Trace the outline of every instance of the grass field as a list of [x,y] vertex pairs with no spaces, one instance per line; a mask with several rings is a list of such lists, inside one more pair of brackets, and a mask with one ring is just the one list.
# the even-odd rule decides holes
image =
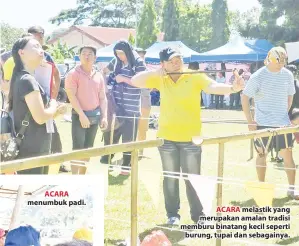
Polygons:
[[[105,212],[105,235],[106,245],[114,245],[130,236],[130,177],[116,177],[109,175],[109,192],[106,199]],[[139,182],[138,193],[138,231],[141,240],[153,230],[159,229],[163,230],[170,240],[173,245],[204,246],[215,245],[215,239],[208,240],[192,239],[184,238],[184,233],[179,231],[167,229],[161,229],[158,225],[164,224],[166,220],[162,187],[162,178],[161,176],[159,207],[155,207],[149,194],[142,181]],[[225,158],[224,177],[252,181],[256,181],[255,160],[247,161],[250,153],[249,148],[249,141],[238,141],[240,142],[229,143],[225,145]],[[291,208],[291,230],[286,231],[291,238],[285,240],[275,239],[264,240],[246,239],[242,242],[235,239],[223,240],[222,245],[234,246],[267,244],[290,245],[299,245],[299,202],[292,201],[286,198],[286,191],[277,190],[275,193],[275,198],[272,206],[277,207],[287,206]],[[223,184],[223,205],[253,206],[255,203],[251,196],[247,193],[244,186],[236,184]],[[156,148],[146,149],[144,153],[146,157],[139,162],[139,168],[140,172],[147,172],[147,175],[143,175],[151,182],[154,173],[161,173],[161,162],[159,154]],[[247,131],[247,126],[239,124],[203,124],[202,136],[222,136]],[[209,145],[203,147],[202,164],[202,175],[217,176],[218,147],[215,145]],[[243,112],[233,111],[221,111],[203,110],[202,117],[206,119],[216,118],[227,119],[244,119]],[[267,181],[276,184],[287,184],[285,172],[269,161],[267,173]],[[63,151],[70,151],[72,146],[71,137],[71,124],[66,122],[60,121],[58,125],[63,143]],[[189,207],[185,193],[185,186],[182,181],[180,186],[181,200],[181,223],[186,224],[192,224],[189,213]],[[88,168],[88,173],[95,173],[99,171],[100,157],[93,158]],[[102,135],[99,131],[96,141],[95,146],[103,146],[101,139]],[[297,165],[299,161],[298,146],[295,146],[294,153],[294,157]],[[148,131],[148,139],[153,139],[157,136],[155,130]],[[297,173],[297,186],[299,177]],[[153,111],[159,111],[156,107]],[[122,155],[117,155],[118,159]]]

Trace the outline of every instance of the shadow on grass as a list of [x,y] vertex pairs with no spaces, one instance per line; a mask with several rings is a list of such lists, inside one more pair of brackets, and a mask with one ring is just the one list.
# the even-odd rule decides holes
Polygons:
[[131,176],[127,175],[121,175],[114,177],[116,176],[109,175],[109,185],[113,186],[114,185],[124,185],[124,182]]
[[[243,201],[231,201],[231,205],[243,207],[248,207],[257,206],[255,201],[253,200],[255,199],[249,199],[251,200]],[[285,204],[286,203],[291,200],[290,198],[286,197],[284,198],[274,198],[273,200],[272,207],[283,207]],[[299,205],[296,203],[292,204],[287,204],[290,205]]]
[[122,239],[114,240],[109,239],[105,239],[105,241],[104,246],[109,246],[107,245],[111,246],[109,245],[118,246],[127,246],[126,241]]
[[276,242],[276,244],[281,245],[287,245],[292,244],[296,242],[299,242],[299,236],[297,236],[295,237],[279,241]]
[[123,239],[113,240],[109,239],[105,239],[104,245],[107,246],[109,245],[118,246],[126,245],[124,240]]
[[162,224],[156,226],[167,227],[170,229],[165,228],[155,227],[147,230],[139,234],[140,241],[142,242],[142,241],[146,236],[151,234],[153,230],[154,231],[159,231],[157,230],[163,231],[163,232],[172,244],[173,245],[182,246],[178,243],[186,238],[184,232],[178,231],[179,227],[169,227],[169,225]]

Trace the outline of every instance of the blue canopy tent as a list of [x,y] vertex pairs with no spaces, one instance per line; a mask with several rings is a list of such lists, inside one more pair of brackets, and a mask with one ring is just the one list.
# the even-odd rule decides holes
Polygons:
[[184,44],[180,41],[171,41],[167,42],[157,42],[155,43],[146,50],[147,52],[145,56],[145,62],[151,64],[160,64],[159,52],[163,49],[168,47],[175,48],[180,51],[183,56],[184,63],[190,63],[191,57],[191,55],[198,55],[199,53],[191,49]]
[[221,62],[225,63],[234,62],[244,63],[262,61],[266,58],[268,51],[274,46],[265,40],[244,40],[239,37],[226,44],[220,47],[207,52],[201,53],[197,55],[191,55],[191,61],[204,62],[210,62],[217,63]]
[[[97,57],[96,62],[109,62],[114,58],[114,54],[113,49],[115,45],[115,43],[113,43],[108,46],[101,48],[97,50]],[[74,57],[75,61],[80,61],[79,58],[79,56],[76,56]]]
[[254,39],[252,40],[245,40],[245,44],[249,47],[253,49],[262,51],[267,52],[272,48],[274,47],[270,42],[264,39]]

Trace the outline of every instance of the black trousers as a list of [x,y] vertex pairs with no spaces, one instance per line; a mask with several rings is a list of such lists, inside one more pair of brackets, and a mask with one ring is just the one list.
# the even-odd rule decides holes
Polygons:
[[54,133],[52,133],[51,151],[52,154],[57,153],[62,153],[62,145],[59,132],[58,131],[57,126],[54,120]]
[[230,96],[230,107],[231,109],[234,105],[235,102],[235,106],[238,107],[240,106],[240,92],[236,93],[232,93]]
[[[129,142],[136,141],[138,126],[138,118],[135,118],[135,125],[134,122],[134,118],[128,118],[124,119],[124,122],[121,127],[115,130],[114,131],[113,140],[112,144],[116,144],[120,142],[120,137],[122,137],[122,142],[125,143]],[[123,166],[131,166],[131,152],[124,152],[123,155]],[[110,145],[110,140],[111,132],[106,132],[103,134],[104,140],[104,145]],[[102,156],[107,158],[109,158],[106,156]],[[113,154],[112,157],[114,156]]]
[[219,100],[220,102],[220,108],[223,108],[224,104],[223,106],[224,102],[224,95],[215,95],[216,107],[216,109],[219,108]]

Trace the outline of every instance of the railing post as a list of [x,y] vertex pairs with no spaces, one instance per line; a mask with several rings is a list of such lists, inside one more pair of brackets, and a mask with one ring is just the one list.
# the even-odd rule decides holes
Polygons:
[[[218,174],[217,195],[217,208],[218,206],[221,207],[222,205],[222,184],[223,178],[224,160],[224,143],[219,143],[218,152]],[[221,240],[222,239],[218,238],[216,240],[216,246],[221,246]],[[220,229],[218,231],[217,229],[218,236],[221,232],[221,229]],[[221,216],[221,212],[220,212],[216,214],[218,215],[216,216]]]
[[137,215],[138,190],[138,150],[134,149],[131,153],[131,242],[130,246],[137,246],[137,241],[138,235],[137,224],[138,220]]
[[254,140],[252,139],[250,139],[250,156],[249,160],[252,160],[253,158],[254,152],[253,148],[254,150]]

